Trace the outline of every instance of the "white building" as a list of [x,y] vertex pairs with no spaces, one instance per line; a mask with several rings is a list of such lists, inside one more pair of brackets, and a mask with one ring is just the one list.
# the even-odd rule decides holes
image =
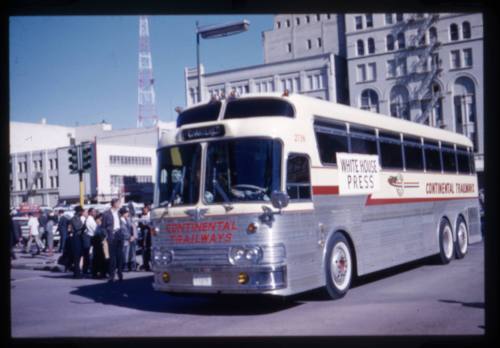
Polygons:
[[[152,200],[154,178],[156,169],[156,149],[159,137],[164,132],[168,132],[175,128],[175,123],[159,123],[156,127],[113,130],[111,124],[105,123],[72,127],[64,127],[46,124],[46,122],[40,124],[11,122],[10,142],[11,140],[10,159],[11,206],[16,206],[27,199],[32,203],[54,206],[59,202],[75,202],[79,200],[79,175],[69,173],[69,157],[68,150],[71,145],[89,142],[93,144],[92,158],[93,162],[91,170],[83,175],[85,190],[86,201],[101,202],[109,201],[113,196],[123,196],[127,199]],[[32,138],[32,143],[26,144],[20,140]]]

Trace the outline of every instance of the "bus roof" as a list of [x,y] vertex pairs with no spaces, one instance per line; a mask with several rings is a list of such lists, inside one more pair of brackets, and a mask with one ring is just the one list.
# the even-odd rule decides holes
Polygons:
[[[291,94],[285,97],[280,93],[251,93],[237,98],[236,100],[242,99],[259,98],[276,98],[288,101],[293,105],[296,111],[296,118],[304,120],[306,117],[312,120],[316,117],[326,120],[330,119],[338,121],[367,126],[383,130],[402,133],[431,139],[454,143],[458,145],[472,147],[472,143],[469,138],[461,134],[390,116],[372,112],[353,107],[299,94]],[[187,108],[185,110],[191,109],[207,103],[198,103]],[[238,122],[241,120],[235,119],[227,121]],[[227,99],[221,102],[227,103]],[[224,112],[224,106],[220,109]],[[189,127],[195,126],[190,124]]]

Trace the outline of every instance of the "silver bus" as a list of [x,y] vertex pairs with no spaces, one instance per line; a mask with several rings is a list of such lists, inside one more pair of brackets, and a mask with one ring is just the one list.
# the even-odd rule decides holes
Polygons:
[[179,113],[175,134],[160,137],[154,207],[151,217],[154,231],[152,239],[154,290],[172,293],[254,293],[286,296],[325,286],[331,298],[339,298],[347,294],[352,278],[432,255],[443,264],[465,257],[469,244],[481,241],[477,180],[471,141],[463,135],[301,95],[274,94],[254,94],[195,105]]

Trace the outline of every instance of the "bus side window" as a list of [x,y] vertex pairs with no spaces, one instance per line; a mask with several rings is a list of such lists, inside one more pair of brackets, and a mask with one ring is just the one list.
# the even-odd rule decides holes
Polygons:
[[476,173],[475,164],[474,153],[472,149],[473,148],[470,148],[469,157],[470,168],[470,172],[471,174],[475,174]]
[[287,184],[286,182],[287,193],[290,199],[297,200],[311,199],[310,175],[309,158],[303,155],[292,154],[288,156],[287,165]]
[[453,145],[449,144],[442,143],[441,148],[442,155],[443,161],[443,170],[446,172],[455,173],[457,172],[457,168],[455,155],[455,151]]
[[426,140],[424,140],[424,149],[425,155],[426,171],[432,171],[441,172],[441,164],[439,147],[438,142]]
[[469,174],[471,171],[470,165],[469,154],[467,151],[467,148],[463,147],[458,147],[457,145],[457,151],[458,167],[459,173],[464,174]]
[[318,149],[321,162],[324,164],[336,165],[336,152],[349,152],[347,128],[345,124],[340,123],[315,121],[314,126]]
[[377,140],[375,132],[373,129],[363,128],[354,126],[350,126],[350,131],[351,153],[356,153],[373,155],[377,155]]
[[406,169],[413,170],[423,170],[424,166],[423,161],[423,150],[420,138],[408,136],[404,135],[404,147],[405,161]]
[[379,134],[381,165],[382,168],[403,169],[402,147],[401,140],[399,134],[384,132],[380,131]]

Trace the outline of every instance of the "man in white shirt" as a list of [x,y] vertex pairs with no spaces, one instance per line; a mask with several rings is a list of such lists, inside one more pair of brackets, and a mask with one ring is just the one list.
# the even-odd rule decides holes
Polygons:
[[38,249],[36,255],[40,254],[40,253],[44,246],[41,240],[40,241],[39,229],[39,225],[38,216],[36,216],[32,213],[29,213],[28,227],[29,229],[29,239],[27,245],[27,252],[30,252],[32,243],[34,240],[36,244]]

